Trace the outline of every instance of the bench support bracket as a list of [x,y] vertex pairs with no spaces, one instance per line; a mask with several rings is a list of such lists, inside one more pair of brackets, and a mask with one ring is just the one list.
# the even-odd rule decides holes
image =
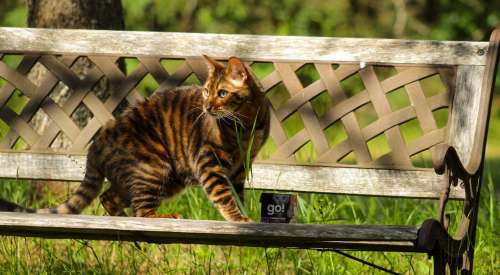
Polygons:
[[[456,274],[460,270],[461,275],[468,274],[472,274],[476,221],[479,199],[479,192],[481,180],[480,176],[482,169],[475,175],[458,175],[453,173],[453,169],[446,169],[447,179],[443,187],[439,205],[438,219],[430,219],[425,221],[419,230],[418,235],[418,247],[429,251],[429,255],[433,257],[434,265],[434,274]],[[453,235],[449,231],[450,216],[445,214],[446,206],[451,185],[459,185],[465,189],[465,199],[463,205],[461,217],[456,230]]]

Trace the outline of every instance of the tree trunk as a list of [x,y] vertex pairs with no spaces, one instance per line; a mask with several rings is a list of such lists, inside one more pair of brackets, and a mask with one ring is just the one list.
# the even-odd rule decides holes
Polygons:
[[28,16],[27,21],[29,27],[46,28],[70,28],[75,29],[79,28],[90,29],[107,29],[109,30],[116,29],[120,30],[124,29],[124,25],[122,7],[120,0],[27,0]]
[[[120,0],[26,0],[28,12],[27,21],[29,27],[40,28],[97,29],[120,30],[124,30],[124,24],[122,6]],[[38,196],[46,190],[49,190],[59,195],[66,194],[68,189],[65,184],[60,182],[32,181],[32,190],[34,195]],[[31,122],[35,130],[41,135],[52,123],[45,113],[41,112],[37,112]],[[61,82],[52,92],[50,97],[59,104],[63,104],[70,95],[72,91]],[[92,114],[81,104],[71,116],[78,126],[83,128]],[[81,77],[85,76],[86,72],[94,66],[87,58],[79,58],[72,67],[72,70]],[[59,134],[51,145],[52,150],[71,149],[71,141],[63,133]],[[29,77],[34,84],[39,85],[47,72],[43,66],[37,64],[30,73]],[[101,100],[107,98],[109,94],[108,90],[109,86],[106,80],[102,80],[93,90]]]

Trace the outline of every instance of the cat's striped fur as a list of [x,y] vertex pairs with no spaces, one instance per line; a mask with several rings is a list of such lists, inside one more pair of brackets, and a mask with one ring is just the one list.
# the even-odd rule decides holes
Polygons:
[[[124,208],[131,207],[133,215],[143,217],[163,217],[155,212],[162,199],[174,196],[187,186],[200,184],[225,219],[232,221],[249,221],[238,205],[235,193],[243,200],[243,190],[245,179],[245,155],[248,151],[253,159],[267,138],[269,131],[269,113],[267,100],[245,66],[238,58],[232,57],[226,66],[206,56],[210,75],[203,86],[186,86],[159,92],[134,107],[130,108],[114,121],[103,128],[89,148],[84,180],[74,193],[67,201],[56,208],[48,209],[27,209],[2,200],[0,206],[2,210],[44,213],[80,213],[100,192],[104,178],[108,179],[111,184],[109,189],[100,196],[102,204],[110,215],[125,215]],[[253,145],[247,144],[253,139]]]

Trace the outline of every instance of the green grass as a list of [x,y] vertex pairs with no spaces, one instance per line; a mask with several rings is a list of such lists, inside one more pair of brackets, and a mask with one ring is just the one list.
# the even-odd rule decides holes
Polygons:
[[[62,272],[101,273],[179,273],[273,273],[372,274],[377,272],[370,268],[331,252],[323,252],[308,250],[266,248],[249,248],[197,245],[170,245],[140,244],[141,250],[133,243],[119,242],[68,240],[50,240],[38,238],[0,237],[0,273],[58,273]],[[371,224],[387,224],[420,225],[426,218],[435,217],[437,209],[437,201],[423,200],[412,200],[349,196],[308,194],[299,194],[296,223]],[[495,193],[494,174],[490,171],[494,162],[488,161],[486,167],[486,177],[483,185],[476,248],[476,274],[491,274],[499,268],[499,231],[497,226],[500,221],[498,216],[499,204]],[[425,254],[377,252],[348,252],[358,257],[392,269],[399,273],[418,274],[429,274],[432,264]],[[163,213],[181,213],[185,218],[196,219],[221,219],[218,213],[209,203],[201,189],[192,188],[170,201],[163,203],[159,211]],[[39,207],[57,204],[56,199],[52,195],[40,200],[33,200],[30,195],[28,186],[25,182],[4,180],[1,185],[0,196],[27,205]],[[256,220],[259,216],[259,191],[247,191],[247,212]],[[84,214],[103,215],[104,211],[98,203],[93,203]],[[453,216],[460,210],[460,202],[452,202],[449,211]]]

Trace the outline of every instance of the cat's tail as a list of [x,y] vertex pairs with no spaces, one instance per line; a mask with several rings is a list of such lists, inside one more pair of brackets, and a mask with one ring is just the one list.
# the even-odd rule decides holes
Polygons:
[[83,181],[69,199],[57,207],[53,208],[41,208],[43,209],[26,208],[0,198],[0,211],[48,214],[78,214],[97,197],[101,189],[104,178],[100,172],[95,168],[87,163],[87,169]]

